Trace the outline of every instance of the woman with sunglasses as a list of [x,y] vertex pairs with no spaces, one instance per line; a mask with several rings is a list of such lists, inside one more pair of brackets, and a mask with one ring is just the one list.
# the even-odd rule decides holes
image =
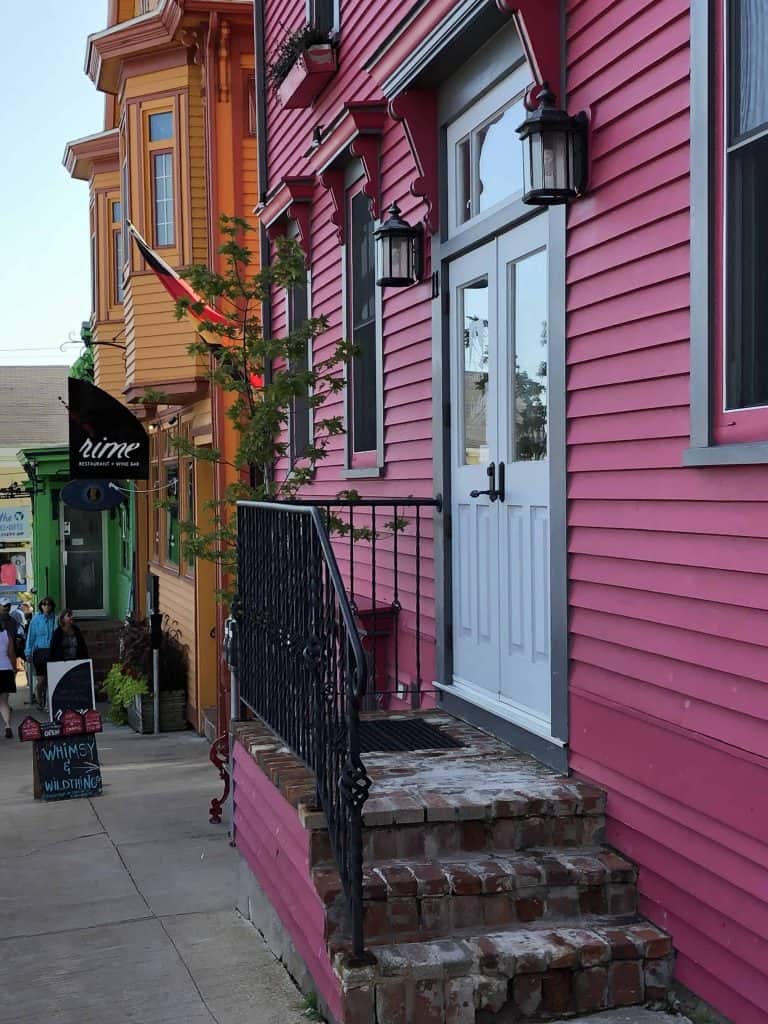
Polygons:
[[25,648],[25,658],[33,664],[36,680],[36,701],[41,708],[45,707],[47,683],[47,666],[53,634],[56,627],[55,604],[52,598],[46,597],[38,604],[39,611],[34,615],[29,624]]

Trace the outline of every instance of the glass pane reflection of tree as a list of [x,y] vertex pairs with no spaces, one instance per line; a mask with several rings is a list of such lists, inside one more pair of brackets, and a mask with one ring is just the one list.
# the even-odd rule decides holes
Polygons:
[[547,278],[547,253],[542,250],[514,264],[514,413],[513,431],[515,458],[519,461],[539,461],[547,458],[547,381],[548,335],[546,282]]

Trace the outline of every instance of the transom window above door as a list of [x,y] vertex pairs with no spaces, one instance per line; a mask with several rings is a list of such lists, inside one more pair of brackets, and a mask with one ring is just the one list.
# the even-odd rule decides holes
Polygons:
[[449,220],[449,235],[458,232],[471,223],[495,210],[521,193],[523,184],[522,149],[516,130],[525,118],[523,101],[525,90],[531,83],[531,70],[524,61],[504,79],[478,99],[472,106],[447,125],[447,167]]

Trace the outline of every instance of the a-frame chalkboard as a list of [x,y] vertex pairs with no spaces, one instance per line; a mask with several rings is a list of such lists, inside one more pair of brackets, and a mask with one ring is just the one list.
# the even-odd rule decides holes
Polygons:
[[60,800],[99,795],[102,791],[102,780],[95,733],[34,740],[34,796],[46,800]]

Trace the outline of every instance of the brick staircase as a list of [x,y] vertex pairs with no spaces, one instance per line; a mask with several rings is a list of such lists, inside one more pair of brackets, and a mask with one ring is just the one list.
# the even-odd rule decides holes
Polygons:
[[121,621],[112,619],[84,620],[77,619],[77,623],[83,634],[88,648],[89,655],[93,661],[94,673],[94,679],[97,690],[109,671],[112,665],[119,660],[119,639],[123,624]]
[[373,784],[364,815],[364,915],[366,944],[376,961],[370,966],[350,967],[344,901],[322,814],[311,806],[311,778],[284,749],[260,749],[259,764],[297,810],[309,836],[310,874],[324,909],[324,941],[343,993],[344,1024],[497,1024],[557,1020],[583,1013],[662,1001],[672,979],[673,955],[669,936],[637,916],[636,868],[603,844],[605,795],[591,785],[559,776],[468,725],[434,712],[423,716],[466,745],[464,749],[364,755]]

